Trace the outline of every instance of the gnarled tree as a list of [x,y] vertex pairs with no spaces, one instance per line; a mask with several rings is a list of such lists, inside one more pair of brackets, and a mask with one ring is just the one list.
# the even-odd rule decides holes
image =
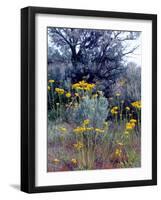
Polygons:
[[133,53],[138,46],[137,45],[130,48],[127,41],[135,40],[140,34],[140,32],[135,32],[104,30],[81,29],[75,28],[59,28],[49,27],[48,30],[49,40],[50,56],[48,53],[48,60],[53,61],[59,58],[62,62],[66,63],[70,63],[72,67],[65,67],[65,79],[69,77],[71,78],[72,83],[85,79],[89,82],[97,82],[97,85],[99,85],[100,89],[104,91],[106,96],[108,96],[112,85],[114,84],[116,80],[126,69],[124,59],[126,55]]

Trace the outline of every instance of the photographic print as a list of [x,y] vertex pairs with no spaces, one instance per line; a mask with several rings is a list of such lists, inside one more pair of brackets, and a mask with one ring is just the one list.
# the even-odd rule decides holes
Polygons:
[[157,179],[157,15],[153,14],[118,12],[37,7],[27,7],[21,9],[21,190],[28,193],[65,191],[74,190],[97,189],[123,187],[157,185]]
[[47,127],[47,172],[54,172],[105,169],[128,168],[137,168],[141,167],[141,36],[141,32],[137,31],[110,30],[75,28],[67,28],[47,27],[47,77],[47,114],[48,118]]

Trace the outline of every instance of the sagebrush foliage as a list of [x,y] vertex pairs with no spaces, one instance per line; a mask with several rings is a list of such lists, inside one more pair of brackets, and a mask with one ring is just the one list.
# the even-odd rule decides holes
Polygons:
[[105,121],[108,115],[108,103],[107,99],[103,96],[101,96],[94,98],[90,98],[89,96],[85,96],[80,102],[78,106],[72,113],[72,120],[78,124],[85,119],[89,119],[93,125],[97,127],[101,127],[103,122]]

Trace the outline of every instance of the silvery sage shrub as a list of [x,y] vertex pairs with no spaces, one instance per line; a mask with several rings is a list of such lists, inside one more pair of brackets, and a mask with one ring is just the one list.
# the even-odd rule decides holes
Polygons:
[[103,122],[105,121],[108,115],[108,103],[107,99],[103,96],[102,95],[95,97],[90,97],[88,94],[81,99],[80,100],[78,105],[77,108],[74,109],[72,113],[72,118],[73,122],[74,122],[79,125],[81,124],[83,120],[88,119],[89,119],[91,123],[90,124],[94,127],[102,127]]

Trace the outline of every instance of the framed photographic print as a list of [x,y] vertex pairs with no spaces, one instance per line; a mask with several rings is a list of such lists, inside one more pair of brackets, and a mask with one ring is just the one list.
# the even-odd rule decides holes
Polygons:
[[28,7],[21,10],[21,190],[28,193],[92,189],[136,186],[157,185],[157,180],[157,16],[153,14],[143,14],[101,11],[66,9],[54,8]]

